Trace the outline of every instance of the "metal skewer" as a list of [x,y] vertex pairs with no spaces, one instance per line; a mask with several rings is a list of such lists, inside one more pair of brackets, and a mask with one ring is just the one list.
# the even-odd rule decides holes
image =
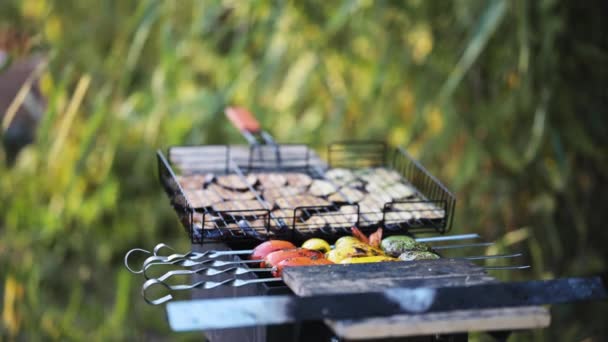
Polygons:
[[[223,256],[252,254],[253,250],[244,250],[216,251],[212,250],[203,252],[190,252],[183,254],[175,253],[165,256],[160,254],[163,249],[168,249],[174,252],[173,248],[163,243],[159,243],[154,248],[152,252],[141,248],[135,248],[130,250],[125,254],[124,261],[125,266],[131,273],[138,274],[142,273],[145,266],[152,263],[170,263],[180,261],[185,259],[197,261],[203,258],[215,259]],[[461,234],[459,235],[445,236],[418,238],[414,239],[418,242],[436,242],[477,239],[481,236],[477,234]],[[137,253],[150,255],[144,262],[142,268],[138,269],[134,269],[129,264],[129,260],[133,258],[131,256]],[[450,248],[445,246],[437,246],[441,249]],[[186,265],[197,265],[185,262]],[[465,247],[474,247],[468,245]],[[460,247],[452,247],[455,248],[462,248]]]
[[[142,272],[138,273],[143,273],[151,267],[153,266],[172,265],[183,267],[190,267],[202,265],[217,266],[230,265],[226,262],[218,261],[214,263],[213,259],[197,260],[182,258],[174,258],[169,261],[163,261],[162,257],[151,256],[144,262]],[[484,243],[461,244],[457,245],[447,245],[431,247],[435,250],[441,250],[474,247],[486,247],[492,245],[494,242],[486,242]],[[240,261],[231,261],[230,264],[260,263],[264,260],[242,260]],[[231,254],[235,255],[236,253]]]
[[[238,263],[225,262],[206,260],[210,262],[203,267],[189,270],[171,270],[160,276],[155,279],[164,281],[173,276],[184,275],[191,275],[198,274],[208,276],[214,276],[222,274],[240,275],[243,274],[257,272],[271,272],[273,268],[247,268],[236,266],[223,269],[218,269],[214,267],[221,267],[219,266],[232,265]],[[522,256],[522,253],[514,253],[510,254],[503,254],[489,255],[473,256],[449,258],[449,259],[464,260],[486,260],[490,259],[513,258]],[[146,279],[154,279],[149,276],[147,271],[154,265],[148,265],[144,270],[144,275]],[[259,260],[255,260],[255,262],[260,262]]]
[[[254,272],[267,272],[272,270],[272,268],[253,269],[247,269],[239,267],[234,267],[221,270],[217,270],[211,271],[211,268],[204,268],[197,270],[179,270],[171,271],[158,278],[149,279],[142,285],[142,295],[145,301],[152,305],[158,305],[163,304],[173,299],[173,295],[170,293],[159,298],[151,299],[146,295],[149,289],[158,285],[169,291],[180,291],[196,289],[212,289],[221,286],[239,287],[252,284],[261,283],[283,281],[280,277],[256,279],[245,279],[233,278],[220,281],[199,281],[192,284],[186,284],[168,285],[165,281],[171,277],[178,275],[205,274],[209,275],[230,274],[236,275]],[[464,257],[455,259],[475,260],[518,257],[522,255],[520,252],[513,254]],[[482,267],[486,270],[518,270],[530,268],[529,264],[519,266],[504,266]]]

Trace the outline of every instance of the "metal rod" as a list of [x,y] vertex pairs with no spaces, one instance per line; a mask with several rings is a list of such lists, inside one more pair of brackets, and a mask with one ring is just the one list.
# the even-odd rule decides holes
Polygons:
[[[175,270],[169,271],[157,278],[159,280],[164,281],[173,276],[182,275],[189,275],[200,274],[208,276],[214,276],[222,274],[240,275],[243,274],[257,272],[268,272],[272,271],[272,268],[246,268],[237,266],[224,269],[218,269],[213,267],[223,266],[227,263],[218,262],[212,263],[207,266],[196,269],[188,270]],[[522,253],[514,253],[510,254],[502,254],[490,255],[474,256],[450,258],[450,259],[471,260],[485,260],[490,259],[513,258],[522,256]],[[145,279],[154,279],[148,276],[147,271],[152,265],[148,265],[144,272]],[[260,262],[259,260],[255,260],[255,262]]]
[[452,245],[438,246],[434,246],[431,248],[435,250],[454,249],[462,248],[477,247],[486,247],[491,246],[495,243],[493,242],[486,242],[482,243],[462,244]]
[[173,295],[169,293],[161,297],[154,299],[150,299],[147,294],[150,288],[155,287],[158,285],[169,291],[179,291],[190,290],[198,288],[210,289],[221,286],[226,286],[239,287],[251,284],[281,281],[283,280],[280,278],[253,279],[249,280],[238,279],[229,279],[220,282],[206,281],[200,281],[192,284],[178,285],[169,285],[158,279],[149,279],[143,284],[141,292],[143,297],[146,302],[152,305],[159,305],[167,302],[173,299]]

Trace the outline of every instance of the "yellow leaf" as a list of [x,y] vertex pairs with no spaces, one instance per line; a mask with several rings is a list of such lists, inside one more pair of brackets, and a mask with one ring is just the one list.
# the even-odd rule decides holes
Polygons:
[[433,136],[441,132],[444,126],[443,121],[442,113],[439,107],[435,106],[431,106],[427,111],[425,118],[428,129],[429,127],[429,131]]
[[411,49],[412,59],[417,63],[421,63],[425,60],[428,55],[432,50],[433,46],[433,37],[431,31],[429,27],[425,25],[417,25],[414,29],[408,32],[406,38],[407,43],[409,44]]
[[62,35],[62,23],[60,19],[56,16],[50,16],[46,21],[44,28],[45,36],[52,42],[56,42],[60,40]]
[[10,335],[15,335],[19,330],[21,319],[17,307],[18,303],[23,297],[24,291],[23,286],[16,281],[10,274],[5,280],[4,303],[3,314],[2,316],[4,325],[7,329]]
[[45,0],[23,0],[21,4],[22,4],[21,11],[24,16],[35,19],[40,18],[44,15],[46,11],[47,5]]

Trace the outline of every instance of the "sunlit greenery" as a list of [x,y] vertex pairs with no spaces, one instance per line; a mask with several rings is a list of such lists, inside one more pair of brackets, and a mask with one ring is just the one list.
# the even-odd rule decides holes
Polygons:
[[[608,77],[608,46],[601,4],[547,0],[371,1],[245,1],[3,0],[0,4],[0,28],[13,27],[32,35],[32,52],[46,56],[49,64],[41,70],[41,87],[49,103],[33,144],[23,149],[11,167],[0,150],[0,291],[3,295],[0,336],[39,339],[80,340],[93,336],[100,340],[166,337],[177,338],[168,328],[162,308],[146,306],[138,293],[142,280],[127,273],[121,265],[125,251],[133,247],[150,247],[163,240],[187,251],[189,243],[157,182],[154,150],[176,144],[243,143],[243,139],[225,120],[221,109],[232,103],[250,108],[280,142],[306,142],[318,148],[337,139],[382,139],[393,145],[403,145],[457,194],[458,202],[453,233],[478,232],[500,243],[490,251],[521,250],[533,271],[495,274],[506,280],[597,274],[608,269],[606,216],[607,150],[606,81]],[[605,303],[557,307],[550,329],[516,334],[515,339],[577,341],[587,337],[606,338]]]

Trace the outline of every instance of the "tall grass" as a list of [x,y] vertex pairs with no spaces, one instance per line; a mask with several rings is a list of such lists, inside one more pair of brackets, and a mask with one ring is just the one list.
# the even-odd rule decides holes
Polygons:
[[[42,73],[41,84],[48,103],[35,143],[22,150],[12,168],[0,161],[0,292],[4,292],[1,335],[26,339],[86,339],[112,340],[170,336],[161,308],[145,306],[137,293],[141,281],[124,272],[120,260],[126,249],[168,241],[187,251],[189,244],[156,181],[153,150],[177,144],[234,143],[243,142],[223,118],[222,109],[230,103],[250,107],[279,141],[306,142],[318,147],[339,139],[383,139],[394,145],[404,145],[458,194],[455,233],[475,231],[499,242],[494,250],[522,249],[533,266],[532,272],[496,274],[503,279],[544,278],[606,271],[606,230],[602,229],[606,196],[603,190],[607,173],[605,95],[598,91],[606,74],[606,45],[597,37],[566,29],[577,10],[592,15],[574,4],[518,1],[301,1],[106,1],[10,0],[0,4],[0,25],[15,26],[33,35],[37,50],[50,60]],[[597,322],[606,305],[597,304],[587,307],[567,306],[556,311],[552,327],[542,332],[517,334],[520,339],[575,340],[590,336],[606,336],[606,329]],[[589,61],[595,62],[595,72],[575,69]],[[597,29],[601,21],[589,20],[588,27]],[[589,85],[575,83],[583,74]]]

